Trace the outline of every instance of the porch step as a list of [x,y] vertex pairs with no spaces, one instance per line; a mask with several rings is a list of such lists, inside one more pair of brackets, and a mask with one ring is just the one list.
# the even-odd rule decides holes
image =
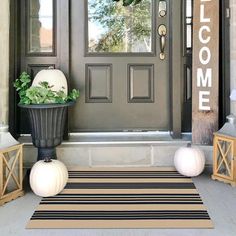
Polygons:
[[[162,134],[130,134],[126,135],[116,134],[90,134],[71,135],[69,140],[62,143],[57,149],[58,160],[63,161],[68,167],[77,165],[84,167],[126,167],[173,166],[173,160],[176,150],[180,147],[185,146],[190,142],[191,136],[187,135],[183,136],[183,139],[176,140],[172,139],[170,135]],[[36,161],[37,153],[37,149],[33,146],[29,137],[23,137],[19,140],[25,144],[24,149],[24,161],[25,167],[30,167]],[[199,146],[205,153],[207,165],[212,165],[212,146]]]

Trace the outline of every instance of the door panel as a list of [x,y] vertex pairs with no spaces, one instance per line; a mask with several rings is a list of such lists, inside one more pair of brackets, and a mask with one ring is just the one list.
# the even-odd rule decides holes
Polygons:
[[[100,16],[95,15],[94,18],[99,19],[100,23],[96,22],[91,26],[92,14],[95,14],[98,6],[104,3],[104,8],[115,4],[112,0],[98,1],[90,0],[86,1],[82,0],[71,0],[71,43],[71,86],[80,88],[81,96],[78,103],[72,109],[70,113],[69,122],[71,131],[113,131],[134,130],[138,129],[145,130],[169,130],[169,81],[168,66],[169,60],[168,51],[169,46],[168,44],[169,34],[168,30],[169,22],[169,16],[159,17],[158,12],[158,1],[143,0],[144,4],[133,7],[114,9],[110,15]],[[160,60],[160,37],[157,32],[157,27],[163,23],[167,28],[165,55],[165,60]],[[109,27],[104,23],[104,20],[110,20],[111,24],[117,24],[115,30],[113,25]],[[140,16],[133,17],[138,11],[148,12]],[[122,37],[117,39],[114,32],[122,32]],[[95,38],[91,43],[91,36]],[[134,22],[128,21],[130,17]],[[118,40],[116,45],[113,40]],[[117,15],[117,11],[122,15]],[[118,23],[116,21],[124,22]]]
[[101,65],[95,64],[86,64],[86,73],[85,78],[87,78],[85,88],[86,86],[86,103],[108,103],[112,102],[112,64],[105,64]]
[[133,64],[135,65],[128,65],[128,102],[131,103],[153,103],[154,101],[154,65],[137,65]]

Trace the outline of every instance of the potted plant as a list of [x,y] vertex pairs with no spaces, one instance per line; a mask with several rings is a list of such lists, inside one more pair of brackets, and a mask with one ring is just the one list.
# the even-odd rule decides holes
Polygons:
[[19,107],[27,110],[30,118],[32,142],[33,142],[34,146],[38,148],[38,160],[44,160],[50,162],[50,159],[57,159],[55,147],[61,144],[63,137],[67,111],[68,107],[72,106],[79,96],[79,90],[74,89],[67,95],[67,83],[64,75],[60,70],[50,69],[40,71],[36,76],[31,87],[31,77],[24,71],[14,83],[14,86],[20,97]]

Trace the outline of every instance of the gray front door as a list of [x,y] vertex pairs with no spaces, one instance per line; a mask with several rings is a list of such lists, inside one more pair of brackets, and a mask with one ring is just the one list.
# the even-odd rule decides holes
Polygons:
[[[122,4],[109,0],[72,0],[70,5],[71,21],[71,35],[70,39],[71,53],[71,86],[79,88],[81,93],[80,100],[70,112],[69,121],[70,131],[74,132],[79,131],[120,131],[143,130],[169,130],[169,107],[170,101],[168,65],[169,59],[169,20],[170,18],[168,10],[170,1],[143,0],[142,3],[135,6],[123,7]],[[166,15],[159,11],[159,2],[167,3]],[[158,30],[160,25],[166,26],[166,35],[160,36]],[[160,58],[161,46],[164,51]]]

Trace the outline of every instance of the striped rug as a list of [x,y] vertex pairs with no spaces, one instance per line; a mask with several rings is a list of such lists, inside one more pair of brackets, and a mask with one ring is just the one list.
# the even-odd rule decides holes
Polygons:
[[54,197],[43,198],[30,220],[26,228],[212,228],[213,226],[207,211],[191,179],[192,178],[183,177],[172,168],[115,168],[89,168],[77,169],[69,170],[69,181],[62,193]]

